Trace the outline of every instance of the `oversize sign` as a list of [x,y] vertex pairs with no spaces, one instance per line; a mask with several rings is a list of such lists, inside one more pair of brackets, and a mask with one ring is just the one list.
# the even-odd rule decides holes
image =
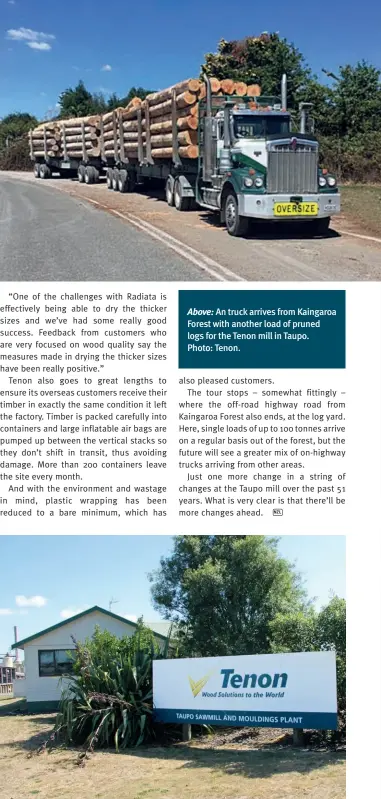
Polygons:
[[255,726],[322,729],[337,729],[336,665],[334,652],[306,652],[306,653],[158,660],[153,662],[153,696],[155,721],[232,726]]

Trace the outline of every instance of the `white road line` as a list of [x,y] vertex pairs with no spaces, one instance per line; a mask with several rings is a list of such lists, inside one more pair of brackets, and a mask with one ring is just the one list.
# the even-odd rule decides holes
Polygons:
[[90,198],[80,198],[106,210],[114,215],[119,217],[145,232],[182,256],[192,263],[200,269],[205,271],[212,277],[221,282],[225,282],[231,280],[242,282],[247,282],[246,279],[238,275],[234,272],[193,248],[153,225],[129,213],[124,214],[114,209],[106,207],[101,203]]
[[338,231],[340,235],[346,235],[365,240],[373,241],[381,244],[381,238],[360,234],[345,230],[341,230],[339,229]]

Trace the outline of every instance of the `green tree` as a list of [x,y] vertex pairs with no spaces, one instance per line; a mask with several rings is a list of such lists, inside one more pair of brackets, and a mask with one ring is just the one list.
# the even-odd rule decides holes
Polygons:
[[231,78],[244,81],[249,84],[258,82],[264,95],[280,95],[282,73],[286,73],[288,80],[288,105],[292,108],[297,109],[299,96],[311,77],[310,70],[305,63],[303,55],[293,44],[280,37],[278,33],[263,33],[258,36],[250,36],[238,41],[220,40],[217,53],[207,53],[202,68],[202,73],[222,79]]
[[67,89],[61,93],[59,97],[60,115],[61,118],[79,117],[101,112],[100,111],[99,104],[99,95],[92,95],[86,88],[82,80],[80,80],[76,87]]
[[335,81],[333,88],[334,109],[333,124],[336,128],[337,133],[342,137],[348,136],[350,137],[368,133],[372,131],[381,131],[381,93],[380,70],[362,60],[354,66],[348,65],[340,68],[338,77],[331,74]]
[[270,623],[271,649],[274,652],[287,652],[335,650],[336,655],[338,703],[340,713],[345,713],[346,685],[346,601],[334,595],[327,605],[318,612],[311,607],[305,612],[293,611],[286,613],[278,613]]
[[10,146],[14,142],[21,138],[30,130],[38,124],[37,119],[29,113],[23,112],[18,112],[16,113],[12,113],[4,117],[0,122],[0,150]]
[[109,97],[107,103],[107,109],[108,111],[113,110],[121,106],[121,101],[119,97],[118,97],[116,93],[112,93]]
[[153,90],[144,89],[143,87],[131,87],[127,95],[123,97],[120,101],[120,105],[123,106],[127,105],[134,97],[138,97],[143,100],[144,100],[147,95],[153,92]]
[[316,77],[311,77],[299,91],[297,98],[298,102],[305,102],[312,103],[311,116],[314,120],[315,124],[315,134],[319,137],[336,135],[337,129],[337,124],[335,118],[336,109],[335,102],[335,97],[333,89],[320,83]]
[[305,604],[305,595],[293,566],[279,555],[277,549],[277,539],[260,536],[236,536],[176,536],[174,543],[174,553],[168,557],[161,559],[159,570],[150,575],[154,605],[166,618],[174,620],[180,653],[191,656],[203,656],[265,653],[270,651],[270,623],[277,613],[287,613],[296,608],[302,610]]
[[[96,627],[92,637],[87,639],[84,644],[77,643],[77,652],[84,648],[89,653],[93,661],[97,663],[100,668],[108,669],[111,662],[133,657],[136,652],[140,651],[148,654],[159,652],[159,647],[155,640],[152,630],[145,626],[142,616],[137,621],[137,626],[132,636],[124,636],[120,638],[106,630],[102,630],[99,626]],[[74,672],[78,671],[78,659],[74,666]]]

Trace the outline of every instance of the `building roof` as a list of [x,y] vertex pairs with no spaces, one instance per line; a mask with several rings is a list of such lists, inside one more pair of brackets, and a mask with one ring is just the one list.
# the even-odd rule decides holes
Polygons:
[[174,625],[172,621],[158,620],[160,621],[149,621],[145,622],[146,626],[150,629],[156,634],[160,635],[163,637],[168,638],[171,628],[173,629]]
[[[138,624],[124,617],[114,613],[99,606],[96,605],[90,608],[72,616],[33,635],[12,644],[12,649],[21,648],[26,644],[52,631],[71,623],[73,621],[97,611],[116,620],[124,622],[127,625],[137,628]],[[155,636],[163,640],[167,641],[167,636],[153,630]]]

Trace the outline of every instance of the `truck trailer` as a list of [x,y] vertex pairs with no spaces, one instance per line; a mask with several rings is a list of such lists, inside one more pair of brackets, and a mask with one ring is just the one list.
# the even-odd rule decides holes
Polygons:
[[77,170],[94,166],[99,173],[103,167],[106,171],[108,189],[122,192],[134,191],[137,186],[153,179],[162,181],[167,203],[183,213],[196,206],[217,212],[230,235],[241,236],[246,233],[250,220],[260,220],[273,222],[304,223],[311,235],[324,235],[328,230],[331,217],[340,212],[340,196],[335,177],[319,166],[319,148],[317,138],[310,132],[310,104],[300,103],[300,131],[293,133],[291,115],[287,108],[287,79],[284,74],[280,98],[261,96],[258,87],[226,80],[221,82],[206,76],[202,82],[195,80],[186,81],[147,97],[144,101],[137,100],[124,109],[116,109],[100,119],[99,162],[88,164],[83,158]]
[[94,116],[64,120],[53,120],[37,127],[29,133],[30,153],[31,158],[34,163],[34,174],[36,178],[47,179],[52,177],[53,173],[66,177],[78,177],[79,182],[93,183],[97,182],[104,167],[101,156],[101,131],[102,121],[100,116]]

